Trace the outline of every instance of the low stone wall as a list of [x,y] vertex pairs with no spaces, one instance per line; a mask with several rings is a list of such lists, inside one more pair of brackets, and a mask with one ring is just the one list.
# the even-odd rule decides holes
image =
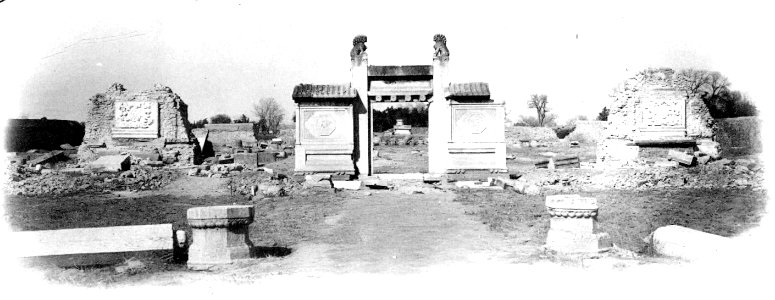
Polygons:
[[739,117],[737,118],[716,119],[716,124],[717,128],[715,133],[716,141],[721,145],[722,156],[756,154],[762,151],[760,121],[757,117]]
[[256,133],[256,124],[252,123],[239,123],[235,124],[206,124],[204,129],[197,129],[193,132],[195,133],[201,130],[208,130],[209,134],[208,139],[212,144],[214,148],[217,148],[225,146],[234,146],[239,141],[245,146],[254,146],[257,144]]
[[505,137],[507,144],[513,144],[518,143],[522,140],[528,140],[526,141],[535,140],[541,142],[554,142],[559,140],[555,132],[551,128],[547,127],[539,127],[517,126],[513,126],[509,127],[506,127]]
[[84,136],[84,127],[81,123],[69,120],[29,119],[8,119],[5,146],[7,152],[24,152],[32,149],[55,150],[59,150],[61,145],[66,143],[72,146],[77,146],[81,144]]

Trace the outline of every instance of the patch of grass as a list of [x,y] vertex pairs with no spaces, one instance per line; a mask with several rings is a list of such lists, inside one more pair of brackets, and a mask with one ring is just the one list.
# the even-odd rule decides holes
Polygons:
[[549,217],[545,209],[543,196],[529,196],[506,191],[476,190],[457,190],[454,201],[462,203],[467,206],[466,213],[477,216],[481,222],[489,226],[491,230],[507,234],[512,233],[518,233],[525,238],[526,243],[537,245],[544,243],[549,226]]
[[[670,225],[678,225],[727,237],[734,236],[758,225],[767,201],[765,192],[749,190],[695,189],[670,190],[656,189],[652,190],[632,191],[621,190],[586,192],[580,195],[597,198],[599,207],[598,224],[598,232],[607,232],[611,237],[613,243],[622,248],[645,254],[646,241],[642,240],[659,227]],[[549,227],[549,217],[545,209],[543,196],[528,196],[506,191],[461,190],[455,200],[467,206],[466,213],[475,215],[492,230],[498,232],[521,232],[529,235],[530,244],[540,245],[544,243]]]

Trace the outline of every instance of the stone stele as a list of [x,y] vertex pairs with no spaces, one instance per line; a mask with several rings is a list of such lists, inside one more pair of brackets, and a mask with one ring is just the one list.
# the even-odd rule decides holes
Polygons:
[[549,249],[564,253],[592,253],[607,249],[610,245],[610,240],[606,233],[595,233],[598,210],[596,198],[582,197],[578,195],[553,195],[547,196],[545,204],[551,217],[550,222],[550,228],[547,236],[546,247]]
[[253,221],[254,213],[254,207],[249,205],[232,205],[228,206],[214,206],[189,208],[187,212],[187,221],[192,230],[192,242],[189,248],[187,267],[191,269],[207,269],[217,265],[230,263],[238,259],[245,259],[250,258],[250,252],[252,245],[248,235],[248,225]]

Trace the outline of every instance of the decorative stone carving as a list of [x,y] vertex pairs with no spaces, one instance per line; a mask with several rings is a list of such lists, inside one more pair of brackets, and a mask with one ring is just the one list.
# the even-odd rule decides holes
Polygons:
[[189,248],[189,258],[187,264],[190,269],[207,269],[216,265],[230,263],[237,259],[245,259],[250,257],[250,250],[253,245],[248,236],[248,226],[254,219],[254,207],[249,205],[232,205],[226,206],[195,207],[187,210],[187,221],[192,230],[192,243]]
[[337,126],[337,121],[335,116],[330,112],[324,111],[315,113],[305,124],[307,129],[316,136],[329,136],[336,130]]
[[138,138],[158,138],[159,127],[158,123],[159,113],[158,103],[149,101],[120,101],[115,103],[115,107],[113,137]]
[[350,52],[351,60],[359,64],[365,58],[367,47],[365,44],[367,41],[367,37],[364,35],[359,35],[353,38],[353,47]]
[[547,236],[546,247],[549,249],[565,253],[584,253],[597,252],[603,250],[607,250],[611,245],[607,234],[603,233],[593,233],[596,229],[596,220],[598,213],[598,208],[596,199],[577,195],[555,195],[551,196],[546,196],[545,204],[551,217],[550,222],[550,229]]
[[469,111],[462,117],[459,122],[461,122],[461,127],[468,128],[471,134],[481,134],[487,127],[488,123],[486,118],[482,112],[476,111]]
[[442,60],[443,61],[448,61],[449,57],[449,51],[446,45],[446,37],[442,34],[436,34],[433,39],[435,43],[434,48],[434,58],[438,58]]

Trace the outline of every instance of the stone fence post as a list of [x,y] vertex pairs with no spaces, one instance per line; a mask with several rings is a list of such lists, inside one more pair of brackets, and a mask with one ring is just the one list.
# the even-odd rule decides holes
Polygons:
[[225,206],[196,207],[188,209],[187,214],[188,225],[192,228],[192,242],[189,247],[188,260],[187,264],[190,269],[206,269],[215,265],[230,263],[237,259],[243,259],[250,258],[252,243],[249,239],[248,225],[254,220],[254,207],[249,205],[229,205]]

